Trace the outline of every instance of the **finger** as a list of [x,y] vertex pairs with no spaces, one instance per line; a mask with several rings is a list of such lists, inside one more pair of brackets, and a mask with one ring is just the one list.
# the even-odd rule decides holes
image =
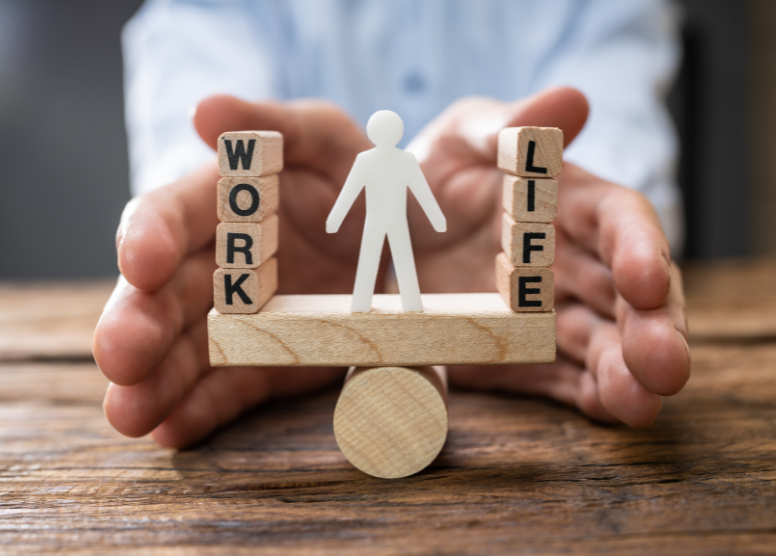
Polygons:
[[585,364],[591,371],[597,383],[600,399],[603,406],[609,413],[629,426],[643,427],[652,423],[659,413],[662,405],[662,399],[645,388],[630,372],[624,361],[620,334],[614,323],[602,322],[596,329],[591,339]]
[[216,184],[219,178],[215,164],[208,164],[172,184],[133,199],[124,210],[117,234],[118,263],[121,273],[131,285],[143,291],[151,292],[159,289],[174,276],[183,259],[189,254],[200,250],[214,241],[215,229],[218,223],[216,212]]
[[174,278],[161,290],[151,293],[140,291],[121,277],[96,327],[93,344],[93,354],[98,365],[107,378],[117,384],[128,386],[139,382],[160,365],[184,329],[196,319],[202,319],[213,304],[212,276],[215,269],[213,249],[208,249],[186,259]]
[[604,181],[571,164],[565,164],[563,172],[559,178],[558,213],[556,224],[572,242],[579,244],[597,255],[602,262],[611,269],[615,287],[628,303],[639,309],[651,309],[659,307],[665,302],[670,288],[670,249],[656,213],[647,199],[638,192]]
[[229,422],[248,409],[272,397],[283,397],[312,390],[341,379],[344,375],[344,369],[326,368],[255,368],[241,367],[215,369],[204,377],[168,418],[153,431],[152,436],[156,442],[163,446],[178,448],[190,445],[204,438],[219,427]]
[[650,310],[636,310],[620,298],[617,304],[617,321],[623,338],[623,358],[631,372],[640,383],[649,390],[664,396],[673,395],[680,391],[690,377],[691,361],[684,299],[682,287],[681,273],[676,265],[672,265],[671,291],[663,306]]
[[556,300],[561,300],[567,297],[573,297],[582,301],[603,315],[613,318],[614,314],[616,296],[611,272],[596,256],[569,240],[563,231],[559,230],[556,236],[556,253],[553,267],[555,279],[555,290]]
[[584,364],[590,341],[596,329],[604,320],[590,308],[578,302],[566,302],[557,305],[556,309],[557,315],[557,344],[558,350],[573,361],[579,364]]
[[150,432],[167,417],[194,387],[201,375],[210,370],[208,350],[206,322],[203,318],[197,324],[177,338],[163,362],[140,383],[130,386],[121,386],[111,382],[106,394],[103,406],[107,419],[115,429],[126,436],[135,437],[142,436]]
[[308,100],[285,103],[269,102],[251,103],[226,95],[216,95],[199,102],[194,117],[194,124],[202,139],[214,149],[221,132],[242,130],[273,130],[282,133],[284,138],[284,163],[289,166],[302,166],[316,170],[337,184],[343,183],[348,174],[357,154],[373,146],[356,123],[340,109],[330,103]]
[[450,366],[448,369],[451,385],[462,388],[519,393],[550,397],[560,402],[577,407],[587,415],[600,421],[611,422],[616,420],[601,404],[595,382],[587,371],[560,354],[555,363],[544,365],[473,366]]

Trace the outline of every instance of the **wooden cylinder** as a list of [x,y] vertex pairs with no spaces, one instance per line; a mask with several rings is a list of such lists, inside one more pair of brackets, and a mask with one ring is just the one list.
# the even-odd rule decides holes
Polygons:
[[447,397],[447,375],[445,367],[366,367],[350,369],[334,412],[334,431],[337,442],[345,457],[356,467],[367,474],[381,478],[401,478],[417,473],[426,467],[437,457],[446,440],[448,428]]

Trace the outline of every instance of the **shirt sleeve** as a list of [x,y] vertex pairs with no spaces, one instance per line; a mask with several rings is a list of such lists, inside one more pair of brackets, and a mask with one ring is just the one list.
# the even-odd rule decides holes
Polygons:
[[674,253],[680,252],[684,234],[681,197],[675,181],[677,140],[665,103],[668,86],[672,83],[680,55],[678,36],[679,15],[671,3],[658,0],[592,0],[579,3],[577,17],[553,56],[538,75],[537,90],[554,85],[571,85],[585,93],[591,104],[590,118],[583,131],[566,151],[566,159],[604,178],[643,192],[655,206]]
[[249,7],[249,0],[148,0],[125,26],[122,36],[125,67],[125,104],[130,156],[131,185],[133,194],[146,192],[173,181],[213,157],[213,153],[198,136],[191,122],[194,107],[199,101],[212,94],[225,93],[248,99],[272,97],[276,88],[276,73],[255,26],[256,18],[251,16],[255,6]]

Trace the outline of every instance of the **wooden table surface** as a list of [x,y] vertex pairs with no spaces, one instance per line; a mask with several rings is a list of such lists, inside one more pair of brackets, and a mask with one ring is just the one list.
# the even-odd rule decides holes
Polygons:
[[450,393],[450,436],[438,460],[418,476],[396,481],[376,480],[352,468],[337,449],[331,425],[337,391],[259,408],[193,449],[179,452],[157,447],[148,438],[128,440],[111,429],[100,408],[106,382],[90,357],[91,332],[110,289],[110,283],[0,285],[0,553],[31,552],[201,554],[366,554],[491,553],[776,554],[776,261],[742,261],[690,266],[686,269],[694,374],[683,392],[666,400],[658,422],[644,430],[594,425],[575,411],[542,399],[463,392]]

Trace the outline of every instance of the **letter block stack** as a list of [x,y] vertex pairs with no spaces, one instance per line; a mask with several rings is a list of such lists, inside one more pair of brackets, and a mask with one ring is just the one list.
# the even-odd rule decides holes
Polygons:
[[550,266],[554,263],[555,240],[555,229],[552,223],[556,219],[558,184],[554,178],[561,172],[563,151],[563,131],[556,128],[521,127],[503,129],[498,136],[498,167],[507,173],[504,177],[504,207],[506,211],[503,217],[502,246],[504,251],[496,257],[496,282],[498,290],[511,310],[518,312],[546,312],[554,310],[554,274]]
[[219,313],[255,314],[276,292],[278,283],[277,260],[274,256],[278,246],[278,230],[279,182],[277,174],[283,169],[283,136],[275,131],[243,131],[223,133],[218,140],[218,160],[219,172],[222,177],[218,183],[218,216],[220,221],[216,233],[216,262],[220,268],[214,273],[214,306]]

